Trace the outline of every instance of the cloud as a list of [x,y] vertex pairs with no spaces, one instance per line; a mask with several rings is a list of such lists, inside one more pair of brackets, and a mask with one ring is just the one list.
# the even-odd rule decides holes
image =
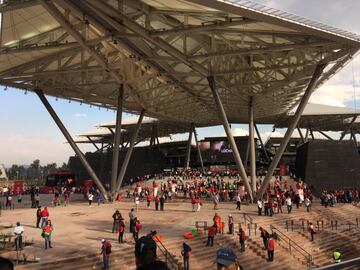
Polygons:
[[74,117],[79,118],[86,118],[87,116],[87,114],[83,113],[76,113],[75,112]]
[[350,84],[340,84],[336,85],[326,84],[320,88],[311,96],[310,101],[312,103],[316,103],[320,104],[336,106],[345,107],[345,103],[348,102],[360,99],[360,97],[358,92],[360,88],[355,86],[355,94],[354,91],[354,87]]

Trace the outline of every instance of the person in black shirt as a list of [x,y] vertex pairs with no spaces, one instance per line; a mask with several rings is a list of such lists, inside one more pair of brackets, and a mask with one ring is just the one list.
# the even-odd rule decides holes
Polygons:
[[152,238],[151,233],[150,235],[141,237],[140,239],[136,241],[135,246],[135,256],[136,266],[137,266],[136,270],[169,270],[167,264],[159,260],[157,260],[156,251],[157,246],[155,242]]

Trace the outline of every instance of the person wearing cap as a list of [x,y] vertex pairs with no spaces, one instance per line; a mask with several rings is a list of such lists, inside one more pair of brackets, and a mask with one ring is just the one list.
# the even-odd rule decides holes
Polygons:
[[184,270],[188,270],[190,269],[189,266],[189,262],[190,254],[192,249],[191,248],[187,243],[183,242],[183,248],[181,253],[183,257],[183,260]]
[[217,269],[220,270],[243,270],[242,266],[236,261],[237,257],[235,252],[232,248],[228,247],[226,247],[218,250],[216,254],[216,259]]
[[14,228],[15,244],[16,250],[22,249],[23,248],[22,245],[22,236],[24,232],[24,230],[23,226],[20,225],[20,222],[17,222],[16,225],[18,225]]
[[103,268],[104,270],[108,270],[109,268],[109,262],[111,251],[111,246],[110,242],[104,239],[101,240],[102,245],[101,247],[101,251],[100,255],[103,255]]
[[169,270],[169,269],[165,263],[159,260],[157,260],[156,249],[157,247],[155,242],[151,236],[142,236],[135,244],[135,254],[136,270],[150,270],[154,269],[159,270]]
[[341,261],[342,254],[341,254],[339,249],[337,247],[333,253],[333,258],[335,263],[340,263]]

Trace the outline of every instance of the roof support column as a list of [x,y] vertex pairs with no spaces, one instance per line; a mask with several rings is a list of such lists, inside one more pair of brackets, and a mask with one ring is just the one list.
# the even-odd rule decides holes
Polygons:
[[91,138],[90,136],[86,136],[87,138],[93,145],[97,150],[97,151],[101,150],[99,148]]
[[292,134],[294,130],[297,126],[301,116],[315,88],[317,80],[318,80],[322,73],[324,68],[325,68],[326,64],[320,64],[316,66],[316,67],[313,75],[311,81],[310,81],[304,94],[294,115],[292,123],[289,126],[284,136],[283,140],[278,149],[270,165],[259,192],[257,195],[257,198],[261,198],[266,189],[281,158],[287,146]]
[[205,170],[204,168],[202,156],[200,148],[197,137],[197,134],[196,129],[194,124],[193,127],[193,131],[195,140],[198,153],[198,154],[200,161],[201,166],[203,174],[205,174]]
[[324,132],[319,129],[315,127],[313,127],[314,129],[329,140],[334,141],[334,139],[332,138]]
[[127,167],[129,163],[133,150],[134,147],[136,143],[139,131],[140,130],[143,119],[144,118],[145,110],[143,109],[140,114],[138,120],[137,124],[131,139],[130,144],[126,153],[126,155],[119,174],[117,180],[115,193],[117,193],[121,187],[122,182],[126,172]]
[[45,107],[64,136],[78,157],[88,173],[97,186],[104,197],[105,200],[108,200],[108,197],[107,192],[94,171],[86,159],[84,155],[78,147],[73,139],[65,127],[56,113],[53,109],[41,90],[34,90]]
[[357,115],[355,115],[351,121],[347,129],[342,132],[340,139],[341,142],[345,136],[350,130],[352,127],[354,123],[357,118]]
[[269,156],[266,150],[261,137],[260,134],[259,130],[258,129],[256,124],[254,124],[255,130],[257,134],[258,139],[259,139],[262,149],[268,162],[270,162],[271,161]]
[[256,164],[255,147],[254,128],[254,115],[253,100],[251,96],[249,104],[249,131],[250,151],[250,175],[252,186],[253,196],[255,199],[256,193]]
[[305,143],[305,140],[303,135],[299,127],[297,125],[297,130],[299,134],[303,144]]
[[220,99],[220,97],[218,91],[217,92],[215,81],[213,76],[212,76],[207,77],[207,78],[217,107],[219,116],[221,119],[223,123],[224,129],[227,135],[228,139],[229,142],[232,149],[233,155],[239,171],[242,179],[243,179],[246,189],[250,197],[251,201],[253,201],[252,191],[250,185],[248,181],[246,172],[243,164],[236,144],[232,133],[230,127],[224,108]]
[[248,136],[248,139],[246,151],[246,155],[244,165],[247,169],[248,164],[247,166],[249,157],[250,145],[250,136]]
[[309,128],[306,129],[305,138],[305,142],[309,141],[308,140],[309,132]]
[[194,127],[193,123],[191,123],[190,130],[189,129],[189,134],[187,146],[185,157],[185,161],[184,166],[185,169],[189,169],[189,165],[191,152],[191,145],[192,139],[193,127]]
[[119,93],[118,91],[117,108],[116,123],[115,127],[114,142],[113,154],[112,163],[111,186],[112,201],[114,199],[116,191],[116,184],[118,172],[119,160],[119,155],[120,149],[119,149],[121,137],[121,131],[122,113],[123,105],[124,89],[124,85],[120,83]]
[[310,134],[313,141],[315,140],[312,128],[309,128]]

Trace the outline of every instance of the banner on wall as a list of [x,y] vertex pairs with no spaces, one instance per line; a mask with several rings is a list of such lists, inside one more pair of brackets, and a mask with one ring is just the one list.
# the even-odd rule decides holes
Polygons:
[[13,191],[14,196],[16,196],[20,194],[24,194],[24,181],[22,180],[17,180],[14,182]]

